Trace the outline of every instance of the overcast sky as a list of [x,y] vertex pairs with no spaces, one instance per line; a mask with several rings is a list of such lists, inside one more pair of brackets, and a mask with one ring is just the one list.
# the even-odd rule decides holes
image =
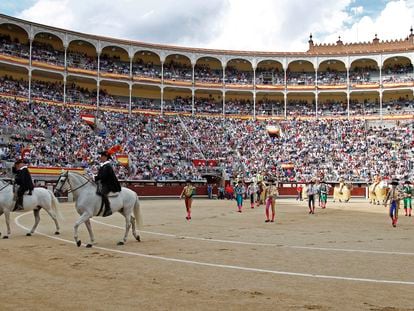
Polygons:
[[340,35],[344,42],[371,41],[376,33],[381,40],[406,38],[414,21],[414,0],[334,0],[330,1],[324,0],[116,0],[0,0],[0,13],[36,22],[82,32],[119,38],[155,43],[222,49],[268,51],[307,51],[309,34],[313,33],[314,43],[335,43]]

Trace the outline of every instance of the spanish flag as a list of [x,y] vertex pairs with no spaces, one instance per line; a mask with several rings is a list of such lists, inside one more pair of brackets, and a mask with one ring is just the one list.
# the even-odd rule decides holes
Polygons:
[[129,163],[129,158],[127,154],[120,154],[116,155],[116,160],[123,166],[128,167]]

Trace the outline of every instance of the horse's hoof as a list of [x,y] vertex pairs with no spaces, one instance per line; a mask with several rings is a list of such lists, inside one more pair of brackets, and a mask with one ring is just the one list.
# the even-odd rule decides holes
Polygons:
[[8,239],[8,236],[3,236],[3,239]]
[[87,243],[86,248],[92,248],[92,244],[88,244]]
[[124,245],[124,242],[120,241],[116,244],[119,246]]
[[58,235],[60,235],[60,233],[61,232],[57,231],[53,234]]
[[81,240],[80,240],[76,241],[77,248],[78,247],[82,246],[81,245]]
[[27,233],[26,236],[32,236],[32,234],[31,233]]
[[137,236],[136,239],[138,242],[141,242],[140,236]]

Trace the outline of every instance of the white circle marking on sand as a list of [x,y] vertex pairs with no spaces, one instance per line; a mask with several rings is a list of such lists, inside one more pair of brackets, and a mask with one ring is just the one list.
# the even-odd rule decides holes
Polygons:
[[[253,242],[246,242],[234,240],[230,240],[214,239],[198,237],[184,236],[157,232],[140,230],[139,232],[149,234],[162,236],[180,239],[185,239],[203,241],[222,243],[257,246],[266,246],[284,248],[299,249],[308,250],[331,251],[341,252],[366,253],[386,255],[397,255],[414,256],[414,252],[406,252],[384,251],[353,249],[331,248],[305,246],[285,245],[281,245],[269,243]],[[91,219],[92,222],[106,226],[110,227],[124,230],[125,228],[120,226],[109,224],[99,221]]]
[[[277,275],[294,276],[311,278],[326,279],[360,282],[406,285],[414,285],[414,281],[383,280],[379,279],[360,278],[336,276],[325,275],[304,273],[289,272],[256,268],[247,267],[230,265],[218,264],[203,262],[180,259],[175,258],[144,254],[135,252],[126,251],[96,246],[92,248],[105,251],[128,255],[173,262],[209,267],[229,269],[243,271],[266,273]],[[38,234],[53,239],[72,244],[76,242],[39,232],[35,232]],[[29,230],[30,229],[20,224],[19,219],[24,216],[30,213],[24,213],[15,218],[16,225],[25,230]]]

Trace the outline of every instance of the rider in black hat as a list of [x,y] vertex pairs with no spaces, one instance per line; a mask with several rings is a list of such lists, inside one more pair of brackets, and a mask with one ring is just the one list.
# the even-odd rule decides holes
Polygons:
[[111,156],[107,151],[103,151],[98,154],[100,154],[100,160],[101,164],[96,177],[95,176],[95,180],[98,186],[97,190],[97,194],[102,196],[102,200],[105,207],[104,213],[103,214],[103,218],[112,214],[110,207],[110,203],[108,197],[108,192],[121,192],[121,186],[117,178],[110,162]]
[[20,159],[15,162],[13,169],[13,173],[17,176],[15,176],[14,184],[18,186],[16,193],[17,194],[16,203],[13,211],[23,210],[23,196],[26,191],[29,191],[29,196],[34,188],[33,182],[29,171],[26,162],[22,159]]

